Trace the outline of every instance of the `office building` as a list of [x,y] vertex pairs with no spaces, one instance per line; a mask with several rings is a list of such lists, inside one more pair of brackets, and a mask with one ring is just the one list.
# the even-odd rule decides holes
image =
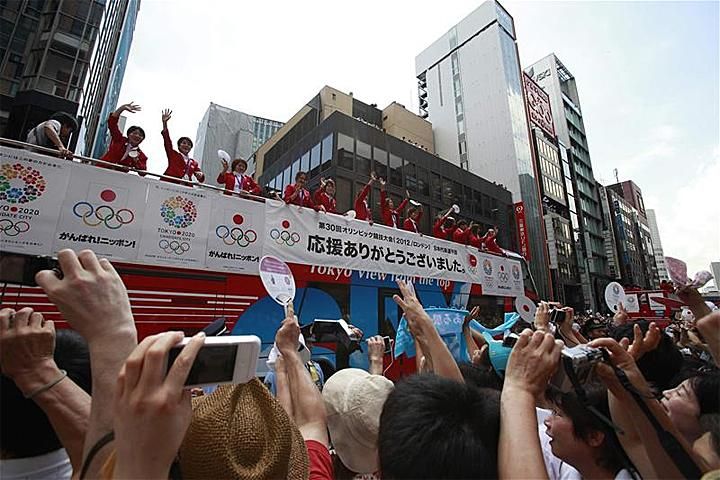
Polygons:
[[527,74],[523,73],[525,101],[530,122],[532,155],[535,162],[542,202],[542,208],[554,300],[582,311],[585,307],[576,256],[574,230],[577,226],[577,218],[575,204],[575,193],[567,148],[557,141],[552,116],[549,97]]
[[131,47],[136,23],[140,7],[140,0],[112,0],[107,3],[99,31],[97,46],[93,54],[87,86],[80,104],[79,114],[83,117],[84,123],[81,133],[82,148],[78,148],[79,153],[98,158],[106,152],[110,142],[110,137],[107,127],[107,118],[117,108],[118,100]]
[[715,291],[716,291],[720,290],[720,261],[716,262],[711,262],[710,266],[711,272],[714,278],[713,280],[715,287]]
[[648,223],[642,192],[639,186],[632,181],[626,181],[607,186],[608,189],[612,190],[619,195],[630,205],[634,208],[635,214],[637,220],[635,224],[636,234],[641,244],[641,256],[643,263],[643,268],[647,281],[646,283],[651,286],[659,286],[660,280],[655,258],[656,257],[652,240],[652,233]]
[[551,289],[539,192],[532,159],[528,121],[524,103],[522,79],[513,18],[497,1],[489,0],[481,5],[418,55],[415,60],[420,110],[420,114],[432,123],[435,149],[439,156],[470,172],[503,185],[512,193],[516,209],[518,223],[524,223],[524,228],[517,230],[525,233],[520,240],[520,252],[528,259],[540,296],[549,298]]
[[593,172],[576,82],[574,77],[555,55],[551,54],[524,70],[549,95],[552,118],[558,140],[569,148],[572,177],[576,192],[576,201],[580,242],[577,246],[582,260],[578,264],[582,281],[586,306],[594,310],[604,309],[604,288],[611,279],[603,230],[603,216],[600,206],[600,199]]
[[651,235],[656,265],[659,279],[667,281],[670,280],[664,258],[664,253],[660,236],[655,210],[649,208],[646,212],[647,220]]
[[[98,32],[106,5],[106,1],[94,0],[24,0],[20,1],[3,2],[0,6],[0,55],[1,59],[0,70],[0,135],[11,138],[24,140],[28,130],[58,111],[76,114],[90,67],[91,57],[98,38]],[[78,135],[74,134],[69,144],[72,149],[76,144]]]
[[257,148],[270,138],[284,123],[254,116],[213,103],[210,104],[198,126],[195,140],[193,157],[200,162],[208,182],[214,183],[222,168],[217,153],[219,149],[225,150],[233,159],[242,158],[248,161],[248,174],[256,173],[253,155]]
[[[354,199],[368,181],[371,170],[387,180],[386,190],[397,206],[408,189],[412,198],[424,204],[425,212],[419,226],[421,231],[429,234],[433,217],[453,204],[460,206],[461,217],[477,221],[484,230],[496,224],[499,228],[499,245],[513,250],[512,196],[507,190],[444,160],[433,154],[432,127],[428,122],[406,110],[400,104],[392,103],[382,111],[351,96],[330,87],[325,87],[295,115],[255,154],[261,184],[280,191],[293,182],[297,171],[309,171],[309,184],[312,190],[318,185],[321,176],[336,179],[338,211],[343,212],[354,208]],[[367,202],[373,208],[375,221],[380,221],[379,184],[374,185]],[[388,130],[394,131],[400,137],[389,134]]]

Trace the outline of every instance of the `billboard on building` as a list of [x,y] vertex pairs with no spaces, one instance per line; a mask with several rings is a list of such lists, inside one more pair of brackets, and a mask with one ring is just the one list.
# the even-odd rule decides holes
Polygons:
[[526,99],[526,104],[529,117],[532,123],[540,128],[551,137],[555,137],[555,133],[552,115],[549,95],[525,73],[523,73],[523,81]]

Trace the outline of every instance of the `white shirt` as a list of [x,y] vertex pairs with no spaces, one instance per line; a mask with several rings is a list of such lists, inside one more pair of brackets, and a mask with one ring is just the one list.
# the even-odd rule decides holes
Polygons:
[[553,455],[550,443],[550,438],[547,433],[544,420],[553,413],[546,409],[536,408],[536,413],[537,417],[539,438],[548,476],[550,480],[556,480],[560,479],[567,480],[581,480],[582,476],[575,468]]
[[242,186],[244,178],[244,174],[240,174],[234,173],[233,174],[235,178],[234,191],[236,193],[240,193],[242,189]]
[[51,128],[59,135],[61,128],[61,123],[56,120],[48,120],[38,125],[29,132],[25,142],[35,145],[52,148],[56,147],[48,137],[44,129],[47,125]]
[[31,457],[15,459],[0,459],[0,478],[4,480],[47,480],[70,479],[72,475],[72,466],[65,449],[61,449],[42,455]]

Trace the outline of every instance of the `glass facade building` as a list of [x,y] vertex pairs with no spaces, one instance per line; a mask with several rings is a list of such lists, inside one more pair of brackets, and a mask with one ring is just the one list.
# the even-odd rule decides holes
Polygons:
[[540,204],[540,193],[530,146],[530,131],[525,107],[522,78],[513,19],[500,3],[490,0],[485,2],[418,55],[415,60],[420,110],[420,114],[432,122],[435,150],[439,156],[472,173],[491,180],[507,188],[513,194],[513,201],[524,209],[527,236],[522,249],[528,259],[540,296],[549,299],[551,290],[545,232],[542,222],[542,208]]
[[[23,140],[28,130],[58,110],[76,114],[91,63],[91,57],[98,38],[98,33],[106,6],[103,0],[52,0],[48,1],[20,0],[0,2],[0,95],[3,103],[0,109],[0,130],[2,135]],[[77,135],[73,136],[71,147],[77,142]]]

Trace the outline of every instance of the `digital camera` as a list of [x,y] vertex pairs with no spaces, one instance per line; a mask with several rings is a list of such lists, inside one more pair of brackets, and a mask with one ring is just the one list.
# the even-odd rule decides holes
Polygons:
[[602,350],[584,345],[580,345],[570,348],[566,347],[562,350],[560,359],[561,367],[557,371],[551,382],[557,388],[563,392],[568,392],[573,391],[575,386],[581,386],[586,383],[593,373],[595,365],[604,360],[604,358]]

